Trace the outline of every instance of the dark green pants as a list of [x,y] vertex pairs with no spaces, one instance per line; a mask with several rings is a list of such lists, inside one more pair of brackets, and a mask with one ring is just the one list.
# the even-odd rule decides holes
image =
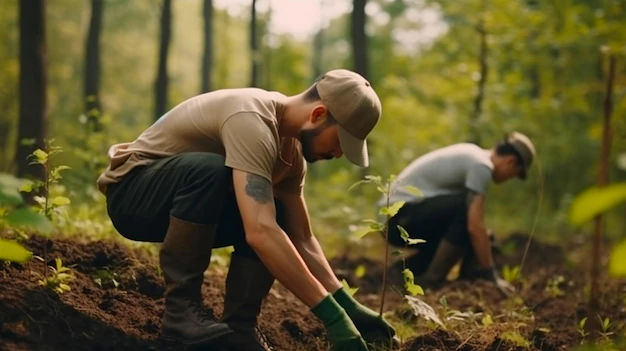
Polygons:
[[[107,190],[107,210],[114,226],[121,235],[130,240],[146,242],[162,242],[168,229],[170,215],[189,222],[204,224],[213,224],[218,226],[214,248],[234,245],[235,254],[259,260],[257,255],[246,242],[245,233],[235,197],[232,178],[232,169],[225,166],[225,158],[217,154],[196,152],[182,154],[159,160],[149,165],[135,168],[120,182],[109,186]],[[280,226],[285,208],[276,200],[277,220]]]

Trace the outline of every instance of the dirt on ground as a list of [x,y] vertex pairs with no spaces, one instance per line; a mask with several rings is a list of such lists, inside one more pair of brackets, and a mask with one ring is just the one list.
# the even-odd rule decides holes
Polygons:
[[[159,341],[160,319],[163,309],[164,284],[155,258],[115,241],[81,241],[76,238],[47,239],[34,235],[22,243],[39,257],[47,246],[47,263],[54,267],[56,258],[60,258],[64,266],[70,267],[75,278],[69,282],[71,290],[61,293],[39,286],[34,272],[42,272],[44,262],[34,259],[24,265],[6,263],[0,267],[0,350],[184,350],[184,348],[164,344]],[[445,329],[421,316],[415,316],[401,289],[402,281],[396,265],[391,268],[384,309],[388,319],[397,322],[399,337],[413,329],[414,334],[404,340],[398,350],[568,350],[579,344],[582,338],[576,327],[585,313],[584,304],[586,272],[579,269],[584,262],[567,263],[571,247],[534,243],[529,249],[522,274],[524,279],[516,284],[519,290],[514,298],[504,298],[487,282],[456,281],[438,290],[417,297],[431,306],[439,315],[445,325]],[[275,350],[296,350],[319,351],[328,349],[322,324],[298,300],[279,283],[275,283],[260,314],[260,327]],[[338,276],[359,289],[354,297],[377,311],[380,304],[380,287],[384,270],[381,262],[345,256],[332,259],[331,263]],[[625,296],[626,282],[606,279],[602,281],[600,316],[612,320],[614,333],[623,332],[623,323],[626,319]],[[206,306],[217,316],[221,316],[226,268],[215,264],[205,274],[203,293]],[[506,242],[509,252],[498,258],[500,264],[519,265],[527,240],[524,235],[512,235]],[[447,301],[444,309],[442,297]]]

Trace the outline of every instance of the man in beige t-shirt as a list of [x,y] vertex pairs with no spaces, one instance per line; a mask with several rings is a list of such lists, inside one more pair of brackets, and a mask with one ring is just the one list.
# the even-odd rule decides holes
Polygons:
[[[126,238],[138,241],[161,242],[160,264],[166,282],[165,305],[161,331],[163,339],[188,344],[214,344],[229,350],[271,350],[270,343],[258,332],[257,319],[263,300],[276,278],[307,306],[325,325],[328,338],[335,350],[367,350],[364,339],[393,338],[395,330],[376,313],[359,303],[347,294],[333,272],[312,231],[303,192],[307,162],[345,157],[358,166],[368,166],[366,138],[379,121],[382,109],[378,96],[364,78],[351,71],[340,69],[325,73],[308,90],[293,96],[252,88],[218,90],[191,98],[179,104],[141,134],[135,141],[112,146],[109,151],[110,164],[97,181],[99,188],[107,197],[107,208],[115,228]],[[211,248],[230,246],[235,247],[226,281],[226,293],[221,321],[217,322],[203,313],[201,290],[203,274],[210,262]]]

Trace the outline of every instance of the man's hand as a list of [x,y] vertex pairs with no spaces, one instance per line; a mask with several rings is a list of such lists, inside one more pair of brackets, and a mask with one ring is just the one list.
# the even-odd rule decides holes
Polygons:
[[377,313],[368,308],[357,301],[348,294],[343,287],[342,287],[333,294],[333,296],[336,300],[346,311],[348,315],[352,320],[367,342],[376,343],[382,341],[388,344],[389,340],[393,338],[396,333],[394,328]]

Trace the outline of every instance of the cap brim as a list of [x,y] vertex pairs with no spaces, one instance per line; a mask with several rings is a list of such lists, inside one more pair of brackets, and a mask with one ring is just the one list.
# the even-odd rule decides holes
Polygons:
[[338,135],[341,147],[346,158],[352,163],[358,166],[363,167],[367,167],[369,164],[367,143],[366,140],[362,140],[357,138],[349,133],[342,127],[338,124]]

